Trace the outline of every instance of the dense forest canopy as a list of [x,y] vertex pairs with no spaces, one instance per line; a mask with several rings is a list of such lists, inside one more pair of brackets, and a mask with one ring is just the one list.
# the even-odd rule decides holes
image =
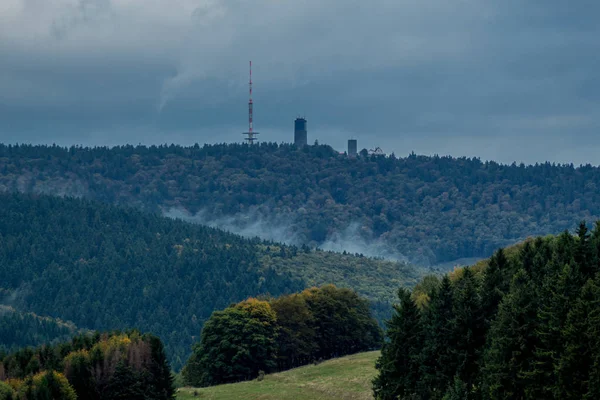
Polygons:
[[125,332],[96,333],[76,336],[71,340],[51,346],[46,345],[35,348],[26,348],[0,357],[0,400],[29,400],[48,399],[73,400],[77,399],[94,400],[169,400],[174,398],[175,389],[170,369],[161,340],[155,336],[133,330]]
[[557,233],[571,227],[572,221],[600,217],[600,169],[592,166],[555,165],[549,163],[533,166],[500,164],[465,158],[410,156],[405,158],[370,156],[348,159],[328,146],[318,145],[298,149],[287,144],[261,143],[257,146],[230,144],[186,147],[176,146],[123,146],[111,148],[63,148],[56,146],[0,145],[0,190],[66,194],[153,210],[181,209],[214,220],[224,216],[237,216],[241,221],[262,222],[263,233],[271,223],[280,229],[285,224],[286,239],[313,246],[339,241],[347,245],[358,242],[382,244],[388,254],[404,254],[411,260],[426,265],[468,257],[487,257],[496,249],[519,241],[530,235]]
[[583,222],[574,236],[567,232],[560,235],[530,240],[515,248],[497,251],[490,260],[471,267],[460,269],[440,279],[433,277],[426,279],[411,292],[405,289],[399,290],[399,302],[388,325],[387,338],[377,365],[379,373],[373,384],[375,398],[382,400],[402,399],[487,400],[531,399],[564,400],[599,399],[600,393],[600,223],[591,233]]
[[68,340],[73,336],[81,331],[74,324],[64,322],[58,319],[39,316],[33,313],[28,313],[20,312],[11,307],[0,305],[0,353],[13,351],[22,347],[35,346],[50,343],[55,343]]
[[[173,367],[178,370],[188,357],[193,343],[199,337],[203,323],[215,309],[221,309],[250,296],[270,294],[274,296],[300,291],[309,286],[329,282],[358,289],[360,293],[369,293],[380,319],[389,312],[391,286],[412,285],[421,274],[408,265],[356,256],[314,251],[253,239],[247,239],[218,230],[131,209],[124,209],[89,201],[40,195],[0,194],[0,304],[10,305],[19,311],[71,321],[79,328],[97,330],[137,328],[157,335],[163,340]],[[14,332],[6,331],[6,335],[0,335],[0,343],[11,347],[15,342]],[[21,320],[11,320],[10,325],[18,328]],[[60,332],[45,332],[49,339]]]
[[255,242],[210,228],[189,224],[131,210],[123,210],[86,202],[50,197],[30,198],[17,195],[1,195],[0,215],[0,282],[15,308],[74,322],[77,326],[95,330],[137,328],[157,334],[164,340],[175,367],[180,366],[189,353],[194,337],[199,335],[203,322],[214,310],[249,296],[264,293],[279,294],[303,289],[304,285],[301,280],[291,278],[289,274],[279,274],[272,268],[261,269]]
[[381,345],[382,336],[381,329],[371,314],[369,302],[351,290],[327,285],[319,288],[314,287],[297,294],[292,294],[266,300],[251,298],[220,311],[215,311],[205,325],[200,340],[182,372],[185,382],[193,386],[207,386],[253,379],[263,373],[286,370],[313,362],[377,348]]

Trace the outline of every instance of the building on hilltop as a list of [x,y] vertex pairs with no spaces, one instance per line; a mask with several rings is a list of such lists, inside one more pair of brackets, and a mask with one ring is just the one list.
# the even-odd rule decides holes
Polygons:
[[380,156],[384,156],[386,155],[380,147],[375,147],[377,148],[368,150],[368,154],[371,155]]
[[307,144],[307,123],[306,119],[302,117],[298,117],[295,121],[294,140],[294,144],[299,147],[306,146]]
[[355,139],[349,139],[348,142],[348,157],[354,158],[357,157],[357,140]]

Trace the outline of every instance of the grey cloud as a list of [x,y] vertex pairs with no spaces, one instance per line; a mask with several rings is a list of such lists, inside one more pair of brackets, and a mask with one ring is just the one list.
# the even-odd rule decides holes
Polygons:
[[[247,60],[254,59],[256,126],[267,140],[288,141],[291,121],[297,114],[307,114],[311,136],[343,149],[346,137],[355,135],[366,148],[379,144],[400,155],[412,150],[433,153],[492,157],[508,163],[518,157],[529,163],[544,160],[586,162],[595,159],[582,143],[594,149],[600,121],[600,51],[597,2],[582,0],[567,3],[556,0],[465,0],[449,2],[440,0],[302,1],[183,0],[148,2],[140,0],[3,0],[0,13],[0,141],[37,140],[48,137],[55,141],[79,140],[85,144],[125,141],[135,143],[150,140],[190,142],[213,142],[216,137],[238,137],[246,122]],[[528,154],[512,151],[508,143],[538,143]]]

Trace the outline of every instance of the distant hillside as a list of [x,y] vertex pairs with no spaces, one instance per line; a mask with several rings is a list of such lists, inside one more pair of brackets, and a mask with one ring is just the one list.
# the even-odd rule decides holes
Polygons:
[[375,375],[375,362],[380,352],[374,351],[326,361],[319,364],[302,367],[280,373],[268,375],[261,381],[244,382],[198,389],[190,388],[180,388],[177,392],[177,399],[182,400],[190,399],[223,400],[239,399],[250,400],[332,400],[368,400],[373,399],[371,381]]
[[56,343],[69,340],[81,331],[71,323],[67,323],[60,320],[47,317],[42,317],[32,313],[25,313],[19,312],[11,307],[0,305],[0,352],[10,352],[20,348],[31,346],[36,346],[48,343]]
[[[406,265],[326,252],[314,252],[254,239],[247,239],[215,229],[129,209],[123,209],[94,202],[46,196],[34,196],[18,194],[0,194],[0,303],[10,304],[19,310],[71,321],[81,328],[100,330],[136,328],[156,334],[163,340],[174,368],[178,369],[187,359],[205,321],[215,309],[220,309],[251,296],[284,294],[299,291],[313,284],[333,283],[343,287],[353,287],[379,303],[375,307],[380,319],[390,310],[388,301],[398,285],[410,286],[418,280],[420,272]],[[355,281],[357,276],[364,276],[366,281]]]
[[252,147],[238,144],[185,147],[180,146],[95,148],[62,148],[54,146],[0,146],[0,190],[74,195],[111,203],[131,205],[145,209],[186,214],[191,218],[250,235],[255,234],[280,241],[373,255],[404,256],[423,265],[446,262],[461,258],[487,257],[497,248],[512,244],[532,235],[557,233],[571,226],[573,220],[600,218],[600,171],[597,167],[545,164],[532,166],[500,164],[465,158],[410,156],[406,158],[367,156],[351,159],[339,155],[329,146],[308,146],[300,150],[290,145],[263,143]]

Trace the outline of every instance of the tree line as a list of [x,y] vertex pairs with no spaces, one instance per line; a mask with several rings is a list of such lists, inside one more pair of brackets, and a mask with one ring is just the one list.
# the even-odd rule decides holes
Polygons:
[[194,347],[193,353],[182,372],[185,382],[192,386],[207,386],[253,379],[263,373],[286,370],[313,362],[380,347],[382,336],[381,329],[371,315],[368,301],[351,290],[327,285],[322,287],[307,289],[300,293],[263,300],[252,298],[213,313],[204,326],[200,340]]
[[517,247],[497,251],[489,261],[445,275],[441,280],[429,276],[411,292],[401,289],[392,319],[388,322],[387,339],[377,364],[378,374],[373,383],[374,396],[378,399],[442,399],[446,400],[483,399],[596,399],[600,397],[600,223],[590,232],[585,223],[580,223],[575,235],[565,232],[560,235],[529,240]]
[[71,341],[51,346],[47,345],[36,348],[25,348],[0,358],[0,398],[4,400],[18,400],[54,399],[69,400],[81,399],[92,400],[166,400],[174,398],[175,389],[170,369],[161,341],[155,336],[134,331],[122,332],[101,333],[76,336]]
[[81,331],[71,323],[66,323],[62,321],[46,317],[41,317],[31,313],[22,313],[17,311],[10,307],[0,306],[0,358],[4,354],[24,347],[35,346],[45,343],[56,343],[68,340]]
[[287,144],[261,143],[256,146],[226,144],[184,147],[175,145],[163,146],[72,147],[17,145],[0,145],[0,190],[66,194],[118,204],[126,204],[156,212],[173,207],[183,207],[193,214],[201,210],[211,216],[251,215],[265,220],[276,219],[289,222],[291,232],[299,242],[314,247],[343,232],[352,224],[358,224],[361,239],[385,242],[390,249],[422,264],[444,262],[466,257],[488,257],[495,249],[512,244],[528,236],[560,232],[571,227],[572,221],[600,217],[600,168],[591,166],[556,165],[548,163],[526,166],[522,164],[503,165],[474,158],[430,157],[411,154],[406,157],[361,156],[351,160],[325,145],[309,146],[299,149]]

